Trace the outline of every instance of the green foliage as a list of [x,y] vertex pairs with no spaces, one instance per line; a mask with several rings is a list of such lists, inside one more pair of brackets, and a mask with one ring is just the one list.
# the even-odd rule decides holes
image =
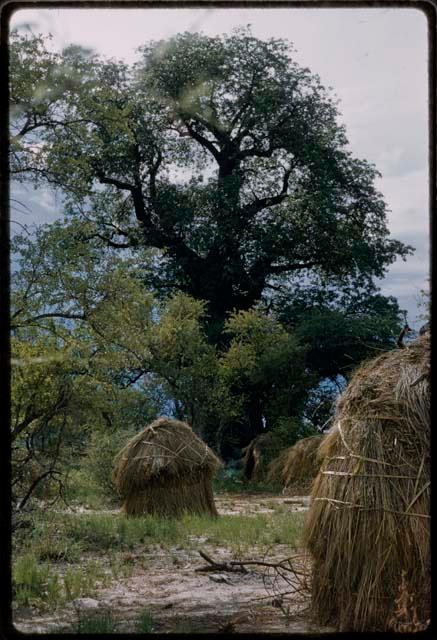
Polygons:
[[[16,236],[13,247],[19,268],[12,275],[12,321],[14,334],[12,340],[12,418],[14,501],[17,505],[33,496],[44,498],[56,497],[60,484],[68,469],[86,449],[90,432],[123,429],[136,429],[157,413],[155,401],[146,389],[128,388],[125,378],[143,364],[148,353],[143,333],[151,324],[151,297],[143,295],[144,291],[130,262],[117,259],[84,240],[85,228],[73,223],[67,226],[57,223],[38,228],[34,237]],[[123,326],[122,341],[118,342],[121,332]]]
[[15,593],[15,598],[18,604],[26,606],[36,603],[42,598],[45,589],[50,575],[50,570],[48,564],[38,564],[33,554],[29,553],[18,557],[13,566],[13,582]]
[[13,444],[12,461],[13,501],[14,505],[24,507],[31,494],[38,490],[41,497],[51,497],[53,490],[58,489],[58,479],[66,451],[64,445],[80,441],[80,434],[72,429],[72,420],[82,410],[77,402],[80,382],[72,376],[77,362],[70,345],[59,343],[55,337],[44,335],[39,336],[32,332],[24,339],[12,338],[12,409],[11,436]]
[[291,334],[287,333],[281,325],[271,317],[266,317],[256,310],[234,312],[226,323],[225,331],[232,338],[228,349],[221,358],[221,374],[228,386],[232,388],[261,389],[265,388],[269,389],[277,383],[283,381],[285,375],[291,386],[295,378],[302,373],[302,350],[296,339]]
[[[166,291],[178,289],[208,303],[208,334],[212,342],[220,341],[224,320],[233,309],[248,309],[260,299],[269,282],[301,273],[361,283],[383,275],[388,265],[411,252],[411,248],[389,238],[385,202],[375,187],[376,167],[351,155],[333,96],[322,86],[319,78],[293,61],[293,52],[288,42],[276,39],[265,41],[254,38],[247,28],[217,38],[187,32],[143,47],[141,61],[132,67],[72,49],[52,55],[40,36],[11,36],[11,75],[14,139],[14,172],[18,179],[45,180],[63,189],[69,214],[82,218],[86,200],[86,220],[96,226],[95,234],[116,246],[138,247],[138,242],[157,251],[156,281]],[[36,138],[39,152],[31,152]]]
[[202,432],[217,383],[217,362],[215,349],[208,342],[202,324],[205,313],[205,304],[184,294],[180,293],[174,295],[161,305],[159,321],[155,324],[151,333],[150,347],[153,358],[152,368],[175,402],[178,416],[189,421],[198,432]]
[[68,504],[73,504],[77,503],[86,507],[93,509],[100,509],[111,505],[111,499],[108,495],[91,475],[88,471],[83,468],[73,468],[68,470],[65,480],[65,498]]
[[[228,348],[220,355],[220,374],[223,391],[222,395],[227,401],[222,403],[222,414],[228,423],[250,421],[253,437],[262,432],[263,426],[261,420],[264,416],[270,433],[281,420],[299,415],[303,408],[307,393],[312,383],[312,378],[308,376],[305,366],[305,351],[294,334],[288,331],[273,317],[263,315],[260,310],[239,311],[231,315],[225,326],[225,330],[230,339]],[[277,443],[280,449],[284,439],[278,432]],[[223,410],[227,408],[227,415]]]
[[83,551],[82,545],[79,541],[74,542],[65,538],[62,527],[60,527],[57,521],[46,518],[43,522],[37,518],[33,523],[32,536],[32,552],[36,560],[41,561],[48,561],[52,563],[73,563],[78,562],[81,558]]
[[102,496],[108,500],[114,501],[118,499],[118,495],[112,481],[112,475],[115,456],[134,433],[123,430],[113,431],[95,431],[91,433],[90,441],[83,461],[81,466],[86,475],[92,478],[99,488]]
[[319,432],[311,424],[305,423],[302,420],[291,417],[280,416],[277,420],[270,431],[271,437],[269,444],[268,449],[265,453],[265,464],[267,464],[277,457],[281,451],[294,445],[300,439],[314,435]]
[[32,547],[31,551],[17,556],[13,563],[13,581],[16,603],[25,606],[33,605],[40,608],[55,607],[65,602],[81,597],[93,595],[98,584],[107,584],[108,578],[102,567],[101,562],[96,560],[77,566],[73,565],[67,567],[62,579],[48,562],[38,562]]

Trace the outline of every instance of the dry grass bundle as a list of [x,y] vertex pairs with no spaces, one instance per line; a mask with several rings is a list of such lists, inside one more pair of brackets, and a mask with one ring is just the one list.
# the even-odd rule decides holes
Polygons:
[[244,455],[243,460],[243,468],[245,477],[249,480],[256,481],[264,480],[267,470],[266,456],[268,459],[268,451],[273,443],[273,436],[270,432],[257,435],[246,447],[242,449]]
[[293,446],[285,450],[274,460],[270,464],[268,469],[267,478],[270,482],[282,484],[285,490],[295,492],[306,493],[310,491],[312,483],[319,470],[321,462],[319,460],[317,454],[318,449],[323,437],[322,435],[314,435],[300,440]]
[[318,622],[335,624],[340,630],[395,630],[400,590],[408,593],[411,623],[425,625],[430,613],[430,410],[429,383],[430,335],[425,334],[407,347],[391,351],[365,364],[358,369],[337,404],[334,428],[323,441],[324,462],[313,486],[311,506],[307,516],[305,535],[307,545],[313,557],[312,607]]
[[268,466],[267,475],[267,481],[275,485],[280,485],[285,486],[283,471],[286,464],[289,452],[291,448],[288,448],[281,451],[277,457],[272,460]]
[[212,488],[212,476],[221,463],[209,447],[194,433],[189,425],[183,422],[162,417],[153,422],[140,433],[130,440],[115,458],[115,466],[113,480],[117,490],[124,500],[123,508],[128,515],[142,515],[148,513],[165,517],[180,517],[184,512],[217,514],[214,502]]

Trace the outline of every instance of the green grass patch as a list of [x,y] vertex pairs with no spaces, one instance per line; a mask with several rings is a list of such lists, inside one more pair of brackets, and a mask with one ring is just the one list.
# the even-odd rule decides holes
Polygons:
[[213,544],[227,544],[231,545],[242,544],[246,546],[261,545],[276,543],[285,544],[295,547],[299,545],[303,527],[303,513],[291,514],[260,514],[253,516],[243,516],[223,515],[216,519],[208,518],[201,516],[185,516],[182,521],[183,529],[187,535],[206,537],[206,542]]
[[154,629],[155,623],[154,619],[151,613],[148,609],[144,609],[139,616],[136,622],[135,629],[135,633],[152,633]]
[[[32,553],[27,553],[17,558],[13,566],[13,587],[15,594],[15,600],[19,605],[26,606],[33,605],[38,606],[42,600],[49,582],[51,578],[49,565],[47,563],[39,564]],[[51,583],[50,594],[53,595],[54,585]]]
[[86,551],[104,551],[115,548],[130,550],[139,544],[158,543],[168,543],[177,542],[180,538],[180,523],[174,520],[155,518],[151,516],[146,516],[142,518],[128,518],[124,515],[98,514],[74,514],[63,516],[64,535],[70,540],[81,544]]
[[80,542],[72,540],[65,536],[64,529],[59,523],[58,519],[51,517],[45,520],[44,516],[41,516],[34,521],[32,536],[32,552],[38,560],[42,561],[74,563],[79,561],[83,552],[83,547]]
[[[56,525],[63,531],[60,535],[66,546],[77,545],[86,552],[100,553],[106,556],[115,549],[119,551],[130,551],[139,546],[150,546],[158,544],[168,546],[178,544],[191,549],[196,543],[193,537],[206,537],[206,543],[235,545],[240,544],[247,546],[281,543],[295,547],[299,545],[303,526],[304,514],[300,512],[293,513],[277,511],[273,514],[243,515],[225,515],[215,518],[209,516],[185,515],[181,520],[162,519],[151,516],[128,518],[122,514],[63,514]],[[121,570],[116,566],[119,561],[116,556],[110,554],[114,569],[114,574],[119,574]]]
[[102,611],[100,612],[94,612],[81,615],[77,624],[77,633],[84,634],[109,634],[114,633],[116,625],[113,617],[111,611]]
[[17,557],[13,563],[13,584],[15,602],[20,606],[34,606],[41,609],[54,608],[60,604],[81,597],[91,596],[95,594],[98,585],[107,585],[111,578],[104,570],[102,563],[98,560],[94,560],[85,564],[68,566],[63,575],[51,566],[46,562],[39,562],[34,554],[26,553]]

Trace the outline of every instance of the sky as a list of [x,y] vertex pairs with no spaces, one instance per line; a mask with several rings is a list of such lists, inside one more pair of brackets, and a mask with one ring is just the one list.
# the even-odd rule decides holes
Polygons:
[[[235,27],[250,24],[254,36],[264,39],[273,37],[287,39],[294,45],[294,60],[319,75],[323,84],[331,88],[339,101],[340,120],[345,126],[352,154],[375,164],[382,176],[376,183],[389,208],[388,224],[391,236],[416,248],[414,255],[394,263],[385,278],[378,283],[384,295],[395,295],[402,309],[407,309],[409,325],[416,329],[422,324],[417,303],[420,289],[429,289],[428,104],[427,63],[428,52],[426,15],[418,9],[402,8],[331,9],[273,8],[245,9],[228,7],[224,9],[209,8],[195,9],[172,8],[160,9],[28,9],[17,11],[11,19],[11,27],[35,33],[52,33],[53,48],[59,50],[72,43],[90,48],[101,55],[130,63],[137,59],[137,48],[147,41],[167,38],[182,31],[200,31],[208,35],[228,33]],[[13,196],[28,207],[26,211],[17,203],[12,202],[12,232],[21,230],[18,223],[49,222],[60,216],[61,199],[49,191],[20,186],[13,187]]]

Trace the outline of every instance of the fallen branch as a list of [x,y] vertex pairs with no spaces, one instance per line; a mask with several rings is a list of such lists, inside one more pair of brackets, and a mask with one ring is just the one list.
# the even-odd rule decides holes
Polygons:
[[203,551],[199,550],[201,557],[209,563],[209,566],[206,566],[195,569],[196,572],[219,571],[238,572],[243,573],[247,573],[247,570],[242,566],[234,566],[233,567],[234,563],[221,563],[214,560]]
[[203,551],[199,549],[199,553],[209,564],[209,566],[201,567],[194,570],[198,572],[209,571],[224,571],[248,573],[246,566],[258,566],[272,568],[278,570],[288,571],[296,575],[308,576],[307,572],[297,570],[291,563],[292,558],[287,558],[276,563],[272,563],[258,560],[234,561],[230,561],[229,563],[221,563],[214,560]]

